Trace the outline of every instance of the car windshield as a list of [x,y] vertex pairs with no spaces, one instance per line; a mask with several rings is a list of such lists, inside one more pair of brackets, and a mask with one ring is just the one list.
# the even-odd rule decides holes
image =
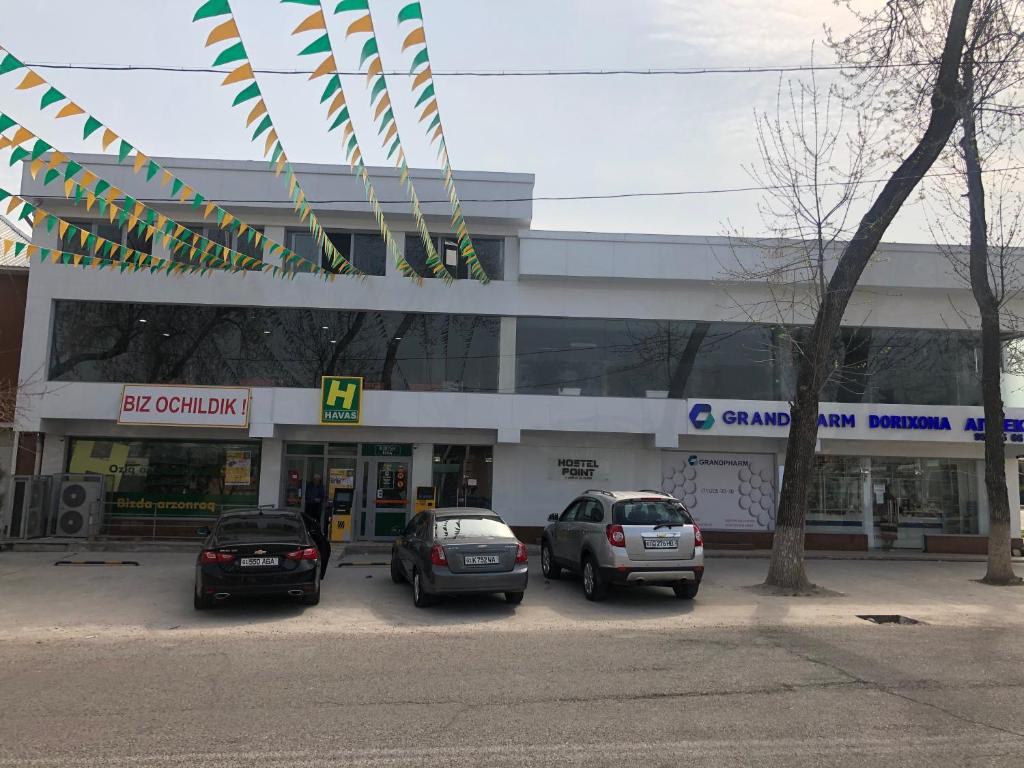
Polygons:
[[622,525],[652,525],[667,524],[671,525],[692,524],[692,520],[687,511],[679,501],[657,498],[638,498],[619,502],[613,504],[613,522]]
[[486,517],[449,517],[435,520],[434,531],[435,540],[445,542],[451,542],[470,537],[495,537],[512,538],[513,534],[510,528],[498,519]]
[[249,517],[242,517],[224,520],[219,525],[217,531],[218,542],[255,542],[262,541],[299,542],[304,539],[304,528],[296,516],[255,516]]

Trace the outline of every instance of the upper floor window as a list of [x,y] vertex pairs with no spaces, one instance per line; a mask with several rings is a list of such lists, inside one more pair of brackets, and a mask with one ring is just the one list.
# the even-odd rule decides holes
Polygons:
[[[210,224],[198,223],[194,224],[185,224],[190,231],[214,243],[221,245],[262,262],[264,257],[264,245],[262,238],[257,246],[254,237],[250,238],[249,231],[263,233],[262,228],[253,228],[242,235]],[[190,257],[190,252],[183,249],[176,253],[174,252],[175,242],[168,245],[174,261],[185,263],[199,263],[199,255],[194,259]],[[180,239],[186,242],[191,242],[189,233],[183,233]],[[245,268],[253,270],[260,270],[260,264],[255,264]]]
[[[472,237],[473,245],[481,265],[491,280],[502,280],[504,276],[503,238]],[[438,255],[452,276],[458,279],[466,279],[471,277],[468,266],[460,255],[457,236],[453,235],[444,235],[431,238]],[[418,233],[408,233],[405,239],[405,257],[417,272],[427,278],[433,278],[434,274],[427,266],[427,249]]]
[[[328,239],[341,254],[355,267],[366,275],[381,276],[386,274],[387,250],[385,242],[379,234],[338,230],[326,232]],[[295,271],[310,272],[313,265],[319,264],[323,270],[336,272],[340,271],[331,262],[330,258],[319,245],[311,233],[304,230],[293,230],[288,233],[288,246],[307,261],[297,267]]]
[[115,254],[111,251],[104,253],[101,244],[97,242],[91,250],[89,244],[82,241],[82,231],[146,254],[152,254],[152,239],[139,234],[137,227],[130,229],[102,220],[73,220],[68,223],[77,229],[67,229],[61,240],[61,250],[80,255],[98,255],[115,260],[120,260],[121,253]]

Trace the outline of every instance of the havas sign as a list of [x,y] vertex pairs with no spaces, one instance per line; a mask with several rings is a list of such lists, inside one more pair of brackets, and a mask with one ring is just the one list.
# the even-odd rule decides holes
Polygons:
[[361,421],[361,407],[363,383],[362,377],[324,376],[321,382],[321,407],[320,424],[325,425],[358,425]]

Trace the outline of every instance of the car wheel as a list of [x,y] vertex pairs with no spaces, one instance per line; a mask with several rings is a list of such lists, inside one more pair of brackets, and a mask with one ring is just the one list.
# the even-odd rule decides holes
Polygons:
[[523,592],[505,592],[504,595],[506,602],[515,605],[519,604],[523,601],[525,593]]
[[699,583],[687,581],[683,581],[674,585],[673,590],[677,599],[687,600],[691,600],[697,596],[699,589]]
[[390,572],[391,580],[396,584],[401,584],[406,580],[401,570],[396,554],[393,551],[390,563]]
[[413,578],[412,580],[414,605],[419,608],[429,607],[434,602],[432,597],[423,590],[421,575],[418,569],[413,570]]
[[592,557],[588,557],[583,561],[582,572],[583,585],[585,597],[589,600],[594,601],[602,601],[607,597],[608,591],[608,585],[605,583],[595,562]]
[[314,605],[319,605],[321,592],[320,583],[319,579],[316,580],[316,588],[313,593],[303,596],[302,601],[305,605],[315,606]]
[[548,543],[544,542],[541,547],[541,558],[542,572],[545,578],[552,580],[560,579],[562,569],[554,560],[552,551]]
[[211,598],[200,593],[198,586],[197,584],[194,593],[194,608],[197,610],[206,610],[212,608],[213,602]]

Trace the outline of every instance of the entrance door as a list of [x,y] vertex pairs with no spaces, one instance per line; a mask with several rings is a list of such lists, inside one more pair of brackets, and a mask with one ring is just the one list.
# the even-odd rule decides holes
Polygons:
[[370,539],[389,539],[400,535],[409,518],[410,506],[410,478],[411,460],[404,457],[375,457],[361,459],[362,492],[360,496],[360,532],[362,537]]

